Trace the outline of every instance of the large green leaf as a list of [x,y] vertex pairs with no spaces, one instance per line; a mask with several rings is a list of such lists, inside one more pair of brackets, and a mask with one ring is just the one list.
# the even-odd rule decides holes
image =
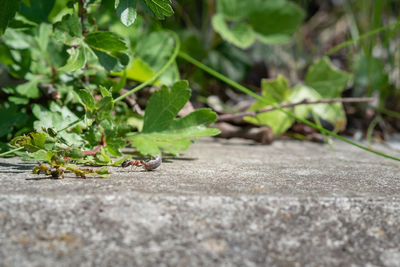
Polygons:
[[305,80],[306,84],[313,88],[324,98],[333,98],[340,97],[343,90],[346,86],[352,75],[338,69],[332,65],[328,57],[324,57],[312,65],[311,65],[307,72]]
[[292,34],[296,32],[305,16],[304,12],[297,4],[283,0],[251,0],[247,1],[239,0],[219,0],[217,3],[217,12],[213,19],[213,24],[214,30],[218,32],[222,38],[241,48],[246,48],[253,44],[256,38],[261,41],[268,44],[277,44],[285,42],[289,40]]
[[3,0],[1,1],[0,12],[0,35],[2,35],[7,27],[10,20],[14,18],[15,13],[19,10],[20,0]]
[[123,70],[127,66],[129,62],[129,56],[124,52],[127,48],[126,44],[116,35],[110,32],[94,32],[85,36],[85,41],[93,51],[96,55],[100,63],[107,71],[112,72],[119,72]]
[[144,0],[146,4],[153,12],[157,17],[159,19],[164,19],[165,16],[170,16],[174,13],[172,8],[170,4],[171,2],[171,0]]
[[146,107],[143,127],[142,132],[145,133],[155,132],[164,130],[171,124],[178,113],[183,107],[190,97],[191,92],[186,81],[179,81],[173,85],[171,89],[165,86],[160,90],[154,93],[148,102]]
[[212,23],[214,30],[220,34],[222,38],[231,43],[243,49],[248,47],[252,45],[254,41],[255,37],[253,30],[249,25],[245,23],[241,23],[237,24],[230,28],[224,17],[225,16],[221,14],[217,14],[212,19]]
[[187,82],[181,81],[174,84],[171,89],[165,86],[161,90],[154,93],[148,102],[145,112],[143,129],[141,133],[137,133],[128,138],[132,143],[142,154],[149,155],[153,155],[160,154],[162,149],[170,153],[176,154],[182,150],[186,150],[192,142],[190,138],[216,135],[220,131],[216,129],[206,127],[215,121],[217,117],[215,113],[208,109],[203,109],[197,110],[182,118],[175,119],[178,112],[190,98],[190,91]]
[[123,24],[128,27],[129,26],[135,22],[137,14],[137,0],[116,0],[115,3],[116,11],[118,16]]
[[305,16],[304,11],[294,3],[286,1],[269,0],[267,1],[262,1],[251,13],[248,18],[248,23],[251,25],[261,41],[272,44],[281,43],[289,39],[292,34],[296,32]]

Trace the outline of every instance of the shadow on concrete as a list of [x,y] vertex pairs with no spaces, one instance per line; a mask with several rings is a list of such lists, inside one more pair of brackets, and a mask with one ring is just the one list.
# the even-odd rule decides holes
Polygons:
[[28,170],[32,170],[32,169],[35,165],[35,163],[23,163],[19,164],[11,163],[0,162],[0,173],[22,173]]

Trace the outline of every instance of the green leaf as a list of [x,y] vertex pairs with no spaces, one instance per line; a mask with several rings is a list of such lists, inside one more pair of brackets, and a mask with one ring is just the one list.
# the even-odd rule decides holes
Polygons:
[[225,16],[226,18],[230,20],[237,21],[243,19],[245,19],[254,8],[259,4],[257,0],[248,0],[244,1],[236,0],[219,0],[216,2],[217,6],[217,14],[221,14]]
[[231,43],[243,49],[247,48],[252,45],[255,40],[255,35],[252,28],[248,24],[242,23],[237,24],[230,29],[224,17],[225,16],[221,14],[217,14],[212,19],[212,23],[214,30],[220,34],[222,38]]
[[123,70],[129,63],[129,58],[127,54],[118,52],[107,53],[96,49],[93,49],[93,50],[97,57],[101,65],[109,72],[118,72]]
[[46,141],[47,136],[45,133],[41,132],[31,132],[33,133],[29,133],[29,135],[20,136],[15,138],[11,141],[11,144],[17,147],[22,147],[29,152],[35,152],[45,148],[44,146]]
[[39,33],[37,37],[36,38],[41,52],[46,52],[51,33],[52,33],[52,25],[47,23],[41,23],[39,29]]
[[262,79],[261,87],[262,89],[262,95],[264,99],[267,103],[280,103],[286,100],[289,96],[290,92],[289,83],[285,77],[279,74],[276,80]]
[[12,132],[14,127],[22,127],[26,122],[28,118],[28,115],[27,115],[20,110],[15,104],[11,103],[3,102],[4,103],[0,103],[0,137],[1,137],[5,136],[11,132]]
[[123,24],[128,27],[129,26],[135,22],[137,14],[137,0],[116,0],[115,2],[117,14]]
[[[299,6],[294,3],[282,0],[250,0],[246,1],[240,0],[219,0],[217,3],[217,12],[213,19],[213,28],[220,34],[222,38],[241,48],[246,48],[253,44],[255,38],[267,44],[277,44],[285,42],[289,40],[292,34],[296,32],[305,16],[304,12]],[[234,21],[232,29],[228,26],[230,21]]]
[[[150,79],[154,76],[155,72],[154,70],[149,67],[149,65],[140,58],[135,58],[129,66],[125,69],[126,77],[126,78],[137,81],[142,82],[144,82]],[[111,75],[123,76],[123,72],[118,72],[120,73],[114,73]],[[157,82],[154,83],[157,84]]]
[[[259,114],[255,117],[244,117],[245,121],[247,121],[256,125],[268,125],[273,131],[274,135],[278,136],[282,134],[288,130],[294,122],[294,119],[284,113],[280,111],[270,111],[272,112],[268,112]],[[253,111],[255,110],[249,109],[249,111]],[[284,109],[288,111],[290,110],[286,109]]]
[[174,13],[172,8],[170,4],[171,2],[171,0],[144,0],[147,5],[154,13],[157,17],[159,19],[164,19],[165,16],[170,16]]
[[18,10],[20,5],[20,1],[18,0],[4,0],[1,2],[0,11],[0,35],[2,35],[7,27],[10,20],[14,19],[15,14]]
[[273,44],[281,43],[289,39],[292,34],[296,32],[305,16],[304,11],[299,6],[294,3],[286,1],[271,1],[262,1],[251,13],[248,18],[248,22],[258,34],[260,40],[266,43]]
[[307,72],[305,80],[306,84],[313,88],[324,98],[333,98],[340,97],[343,90],[346,86],[352,75],[338,69],[332,65],[328,57],[324,57],[318,61],[311,65]]
[[[49,110],[42,106],[34,103],[32,110],[33,115],[38,119],[34,123],[34,129],[39,130],[43,128],[53,128],[57,131],[64,128],[79,118],[70,110],[66,106],[62,107],[58,106],[56,103],[52,102],[50,105],[50,110]],[[69,133],[64,131],[62,132],[58,132],[58,136],[59,136],[65,140],[71,145],[81,145],[83,140],[80,136],[74,133]]]
[[93,95],[87,90],[85,89],[81,89],[77,91],[78,95],[79,95],[80,99],[87,110],[92,111],[94,110],[95,106],[94,102],[95,102]]
[[116,35],[110,32],[101,32],[100,31],[96,32],[90,33],[85,36],[85,41],[91,48],[107,53],[118,52],[125,51],[127,48],[126,44]]
[[112,93],[106,88],[104,86],[100,85],[99,87],[101,95],[104,97],[108,96],[111,97],[112,97]]
[[83,47],[75,48],[73,47],[68,50],[68,52],[70,55],[67,62],[63,67],[59,68],[59,71],[65,72],[70,71],[74,71],[80,69],[81,69],[85,66],[86,62],[86,55]]
[[32,98],[35,99],[40,97],[40,92],[38,88],[38,84],[44,80],[41,77],[37,76],[29,75],[28,77],[29,81],[16,87],[16,91],[22,96],[24,96],[28,98]]
[[[331,104],[323,104],[301,105],[295,106],[294,109],[295,114],[300,117],[306,119],[312,116],[313,113],[317,115],[324,120],[333,124],[337,130],[343,130],[346,125],[346,117],[342,103],[333,103]],[[305,85],[301,85],[294,88],[290,95],[289,102],[293,103],[298,102],[305,100],[316,101],[324,98],[314,89]]]
[[68,14],[63,16],[61,21],[55,24],[54,27],[55,28],[54,33],[54,37],[59,41],[66,44],[71,44],[74,38],[80,38],[82,35],[82,28],[80,20],[77,14],[73,13],[74,14]]
[[144,155],[155,155],[160,154],[160,148],[170,153],[175,154],[182,150],[186,150],[192,142],[190,138],[202,137],[207,136],[217,135],[220,131],[216,129],[209,128],[206,126],[216,121],[217,115],[209,109],[200,109],[193,112],[183,118],[175,119],[178,112],[190,98],[190,93],[187,82],[181,81],[174,84],[171,90],[164,86],[161,90],[154,93],[149,100],[146,109],[144,119],[144,123],[142,132],[129,137],[128,138],[137,149]]
[[104,120],[111,112],[113,108],[113,101],[112,97],[108,96],[104,97],[100,100],[100,101],[96,103],[96,112],[97,110],[96,116],[97,114],[96,119],[99,121]]
[[23,0],[19,11],[20,15],[21,14],[28,19],[37,23],[45,22],[49,21],[48,17],[52,10],[54,6],[56,0],[33,0],[28,2]]
[[[280,75],[279,75],[276,80],[272,80],[262,79],[262,96],[264,101],[259,100],[247,111],[253,111],[260,110],[271,106],[268,105],[274,103],[279,104],[287,100],[288,100],[290,93],[289,84],[286,78]],[[294,120],[289,116],[282,112],[278,111],[274,111],[270,112],[258,114],[256,117],[245,117],[244,119],[249,122],[258,125],[268,125],[273,131],[275,135],[280,135],[286,131],[293,124]]]
[[190,98],[191,92],[186,81],[179,81],[173,85],[171,89],[165,86],[162,87],[162,89],[154,93],[150,98],[147,104],[145,111],[144,123],[142,132],[147,133],[164,130],[172,123],[174,119],[177,115],[180,109],[182,109],[185,104]]

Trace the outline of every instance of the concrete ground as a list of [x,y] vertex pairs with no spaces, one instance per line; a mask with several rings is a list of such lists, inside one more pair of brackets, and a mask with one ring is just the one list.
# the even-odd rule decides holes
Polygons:
[[[91,178],[87,180],[68,177],[59,181],[31,174],[33,164],[14,159],[0,159],[0,266],[115,266],[120,265],[211,266],[215,265],[242,266],[347,266],[353,265],[374,266],[400,266],[400,163],[365,152],[340,142],[334,142],[334,152],[326,145],[292,141],[276,141],[270,146],[255,145],[243,140],[224,140],[204,139],[177,158],[165,158],[161,167],[152,173],[131,169],[113,168],[111,177],[107,179]],[[400,152],[382,147],[376,147],[398,157]]]

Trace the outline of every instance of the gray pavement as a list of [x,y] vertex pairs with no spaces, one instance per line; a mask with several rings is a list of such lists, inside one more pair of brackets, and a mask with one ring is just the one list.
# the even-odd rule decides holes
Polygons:
[[[33,164],[14,159],[0,159],[0,266],[115,266],[119,265],[212,266],[218,265],[237,266],[348,266],[352,264],[367,266],[400,266],[400,163],[373,155],[340,142],[334,142],[334,152],[326,145],[292,141],[276,141],[270,146],[255,145],[243,140],[227,140],[204,139],[177,158],[165,158],[160,168],[153,172],[144,172],[132,169],[113,168],[109,179],[78,179],[71,176],[57,180],[31,174]],[[382,146],[376,147],[398,157],[400,153]]]

